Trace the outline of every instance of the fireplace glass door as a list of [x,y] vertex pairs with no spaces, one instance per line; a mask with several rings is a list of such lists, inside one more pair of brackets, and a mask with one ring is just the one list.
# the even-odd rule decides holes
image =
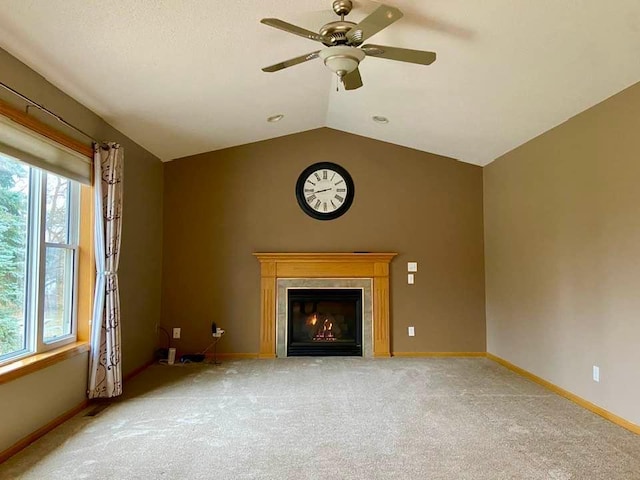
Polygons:
[[288,327],[287,356],[362,356],[362,289],[288,289]]

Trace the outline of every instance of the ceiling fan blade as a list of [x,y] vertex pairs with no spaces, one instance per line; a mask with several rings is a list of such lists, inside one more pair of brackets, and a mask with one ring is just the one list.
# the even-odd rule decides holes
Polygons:
[[345,90],[354,90],[363,86],[362,79],[358,68],[357,68],[342,78]]
[[319,50],[311,53],[294,58],[263,68],[262,67],[262,71],[267,72],[274,72],[308,61],[319,57],[318,56]]
[[401,18],[403,15],[399,9],[385,5],[382,5],[363,20],[347,32],[347,38],[352,45],[359,45],[372,36]]
[[261,23],[305,38],[328,44],[334,44],[332,37],[324,36],[306,29],[291,24],[275,18],[263,18]]
[[360,47],[367,55],[382,58],[424,65],[429,65],[436,60],[436,53],[432,52],[385,46],[379,45],[367,44]]

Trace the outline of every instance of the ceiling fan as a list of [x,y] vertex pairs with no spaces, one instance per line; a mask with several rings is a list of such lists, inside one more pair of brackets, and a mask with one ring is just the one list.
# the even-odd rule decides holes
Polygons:
[[401,18],[403,14],[399,9],[385,5],[381,5],[358,24],[343,19],[351,12],[353,5],[351,0],[334,0],[332,4],[333,10],[340,18],[321,27],[318,34],[275,18],[265,18],[260,21],[264,24],[306,38],[323,43],[326,48],[263,68],[263,72],[275,72],[320,57],[329,69],[336,73],[346,90],[353,90],[363,86],[358,66],[365,56],[370,56],[424,65],[429,65],[435,61],[437,55],[433,52],[369,44],[362,45],[363,42]]

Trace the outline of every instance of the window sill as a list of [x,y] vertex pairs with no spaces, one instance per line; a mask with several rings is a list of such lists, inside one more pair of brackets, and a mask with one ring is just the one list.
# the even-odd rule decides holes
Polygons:
[[0,367],[0,384],[12,381],[18,378],[32,373],[83,353],[89,351],[90,347],[88,342],[79,341],[74,343],[69,344],[57,349],[34,355],[28,357],[8,364]]

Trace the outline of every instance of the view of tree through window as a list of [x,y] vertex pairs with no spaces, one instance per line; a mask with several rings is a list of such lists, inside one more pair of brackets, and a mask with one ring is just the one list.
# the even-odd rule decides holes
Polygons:
[[46,179],[46,220],[45,241],[49,243],[68,243],[68,223],[69,181],[56,175],[49,173]]
[[30,171],[29,167],[0,155],[0,356],[26,348],[26,320],[25,309],[28,227],[29,201],[29,181]]
[[45,240],[46,244],[45,263],[44,308],[44,340],[47,341],[71,333],[71,321],[72,279],[68,277],[73,271],[73,251],[69,247],[69,207],[70,181],[48,172],[46,179],[45,203],[46,207],[45,219]]
[[10,157],[0,154],[0,361],[48,349],[56,343],[69,340],[74,334],[74,291],[78,237],[78,205],[79,183],[27,165]]

